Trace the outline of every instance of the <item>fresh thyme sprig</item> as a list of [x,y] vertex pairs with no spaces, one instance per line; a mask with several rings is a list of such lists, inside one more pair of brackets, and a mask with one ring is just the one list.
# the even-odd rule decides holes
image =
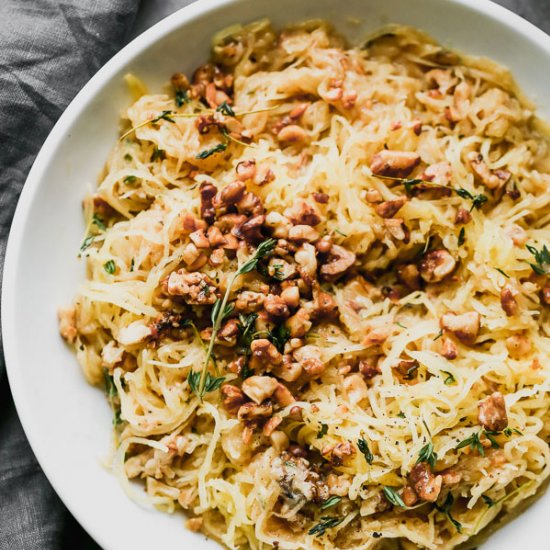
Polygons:
[[[193,391],[201,400],[208,391],[212,391],[220,387],[212,383],[208,386],[208,381],[213,379],[212,377],[208,378],[208,367],[212,358],[213,349],[217,335],[221,327],[223,320],[229,316],[233,310],[233,305],[228,303],[230,292],[235,281],[239,276],[250,272],[256,268],[259,261],[271,253],[275,247],[276,239],[267,239],[260,243],[252,257],[243,264],[229,279],[225,293],[222,299],[218,299],[213,306],[211,317],[213,325],[209,345],[207,350],[204,364],[197,384],[196,376],[199,376],[199,371],[190,371],[188,377],[189,385]],[[191,378],[194,382],[192,385]]]
[[414,185],[423,184],[436,188],[446,189],[455,193],[461,198],[472,201],[472,204],[470,210],[479,209],[488,201],[488,197],[483,194],[479,194],[475,195],[468,191],[467,189],[450,187],[430,181],[415,178],[415,179],[393,177],[391,176],[375,175],[376,177],[399,182],[404,185],[406,193],[409,194],[412,192]]
[[360,452],[364,455],[366,462],[370,465],[372,465],[374,458],[374,457],[369,447],[367,441],[363,438],[359,438],[361,439],[357,440],[357,445]]
[[[205,109],[195,113],[180,113],[170,110],[165,110],[155,117],[153,117],[142,122],[131,128],[123,134],[119,139],[120,142],[139,129],[150,124],[153,124],[162,120],[174,123],[174,118],[197,118],[203,115],[214,114],[216,111],[212,109]],[[228,116],[241,117],[250,114],[254,114],[273,110],[277,108],[278,106],[267,107],[239,113],[235,113],[232,108],[227,105],[234,114]],[[221,105],[215,110],[219,110],[222,114],[226,115],[229,113],[224,110],[220,110]]]
[[318,537],[324,535],[327,529],[332,528],[340,524],[345,518],[331,517],[321,517],[319,523],[317,524],[308,531],[308,535],[313,535]]
[[453,524],[459,534],[462,533],[462,524],[453,517],[451,513],[451,508],[454,502],[454,499],[451,493],[448,493],[445,501],[442,506],[436,505],[437,510],[446,516],[449,521]]
[[426,463],[430,465],[432,469],[434,469],[438,458],[437,454],[434,450],[433,444],[431,441],[425,445],[419,452],[418,458],[416,464],[422,463],[422,462]]
[[536,263],[531,263],[529,264],[534,272],[538,275],[545,275],[550,274],[550,251],[545,244],[540,250],[530,245],[526,245],[527,250],[533,255]]

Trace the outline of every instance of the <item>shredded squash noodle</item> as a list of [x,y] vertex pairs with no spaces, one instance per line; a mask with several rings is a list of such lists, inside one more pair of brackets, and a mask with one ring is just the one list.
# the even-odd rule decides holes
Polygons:
[[469,540],[536,494],[550,473],[550,281],[550,160],[546,130],[503,67],[445,49],[413,28],[387,29],[359,47],[351,48],[322,21],[309,21],[276,33],[267,20],[223,30],[213,40],[212,59],[189,77],[175,73],[168,92],[151,95],[135,75],[126,77],[135,101],[123,114],[124,126],[93,194],[83,202],[87,226],[80,253],[87,263],[87,276],[71,308],[59,310],[61,333],[72,346],[89,382],[104,388],[112,410],[116,448],[111,465],[130,496],[168,512],[186,511],[188,528],[200,531],[232,549],[424,548],[449,550]]

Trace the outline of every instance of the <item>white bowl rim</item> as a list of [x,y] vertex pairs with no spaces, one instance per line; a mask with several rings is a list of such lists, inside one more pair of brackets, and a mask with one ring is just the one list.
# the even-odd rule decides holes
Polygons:
[[[152,26],[130,42],[101,67],[74,98],[55,124],[36,157],[20,195],[10,230],[6,250],[3,274],[1,301],[1,323],[3,334],[3,345],[7,376],[18,415],[30,445],[45,475],[62,502],[88,534],[103,548],[109,547],[103,533],[97,530],[78,502],[70,499],[65,492],[62,479],[54,473],[54,469],[47,458],[47,446],[38,443],[33,434],[29,411],[33,404],[26,402],[23,384],[17,364],[16,336],[17,328],[15,323],[9,322],[14,318],[17,305],[15,299],[17,258],[21,251],[20,245],[33,198],[40,185],[42,175],[51,157],[64,138],[68,129],[103,85],[113,77],[134,58],[156,42],[191,20],[207,14],[227,5],[237,3],[241,0],[196,0],[191,4],[179,9]],[[550,57],[550,36],[537,27],[509,9],[490,0],[443,0],[448,3],[468,8],[498,22],[523,36],[529,41],[544,49]]]

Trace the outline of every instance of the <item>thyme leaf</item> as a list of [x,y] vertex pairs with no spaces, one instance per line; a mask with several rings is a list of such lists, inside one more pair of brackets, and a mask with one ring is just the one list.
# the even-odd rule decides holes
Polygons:
[[177,107],[181,107],[185,104],[190,102],[190,99],[186,90],[177,90],[175,94],[175,100]]
[[392,505],[400,507],[405,509],[409,508],[405,504],[400,496],[396,490],[388,486],[383,486],[383,493],[385,497]]
[[526,245],[527,250],[533,255],[536,263],[531,263],[529,264],[534,272],[539,275],[543,275],[550,274],[550,252],[546,244],[539,250],[531,245]]
[[448,494],[445,501],[442,506],[436,505],[436,509],[445,515],[449,521],[453,524],[459,534],[462,533],[462,524],[455,519],[452,515],[450,510],[454,502],[454,499],[451,493]]
[[321,423],[321,426],[318,431],[317,434],[316,438],[319,439],[320,439],[326,435],[328,431],[328,425],[325,423]]
[[160,121],[161,120],[165,120],[171,123],[175,123],[175,120],[170,116],[174,114],[174,112],[170,110],[164,110],[160,115],[150,121],[151,123],[155,123]]
[[226,101],[223,101],[216,109],[216,111],[221,113],[224,115],[234,117],[236,116],[236,114],[232,107],[228,105]]
[[317,524],[308,531],[308,535],[320,536],[324,535],[327,529],[333,528],[341,523],[345,518],[329,517],[321,517],[319,523]]
[[428,442],[420,451],[416,464],[423,463],[428,463],[433,470],[437,461],[438,456],[436,452],[434,451],[432,442]]
[[114,261],[112,259],[105,262],[103,266],[105,271],[109,274],[114,274],[116,270],[116,265]]
[[228,146],[228,142],[223,142],[225,143],[220,143],[209,149],[201,151],[201,152],[197,154],[195,158],[200,159],[202,160],[207,158],[216,153],[225,151]]
[[331,496],[322,503],[320,507],[321,510],[325,510],[338,504],[342,499],[342,497],[338,496]]
[[451,385],[455,383],[456,381],[456,379],[452,373],[448,371],[442,370],[440,371],[448,376],[444,379],[444,384],[447,385]]
[[360,438],[357,442],[357,446],[360,451],[364,456],[366,461],[369,465],[372,465],[374,458],[374,456],[370,450],[370,449],[367,442],[364,438]]
[[458,444],[455,448],[455,451],[469,446],[471,450],[476,451],[482,456],[486,456],[485,455],[484,449],[479,438],[480,433],[473,433],[471,436],[465,439]]

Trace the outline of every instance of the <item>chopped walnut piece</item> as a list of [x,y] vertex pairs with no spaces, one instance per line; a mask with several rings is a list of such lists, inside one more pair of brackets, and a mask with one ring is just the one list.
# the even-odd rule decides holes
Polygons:
[[275,366],[282,364],[283,359],[282,356],[274,345],[269,340],[261,338],[263,339],[259,339],[253,340],[251,344],[251,350],[252,354],[251,363],[251,368],[266,366],[266,365]]
[[284,214],[291,222],[294,225],[302,225],[317,226],[321,221],[321,216],[316,206],[307,202],[303,199],[299,199],[289,208],[285,209]]
[[182,254],[182,258],[187,265],[188,266],[194,264],[201,255],[201,253],[198,249],[194,243],[188,243],[184,248]]
[[384,218],[393,218],[396,213],[402,208],[407,201],[407,197],[400,197],[400,198],[383,202],[379,204],[374,208],[377,214]]
[[264,307],[270,317],[278,319],[286,318],[290,315],[289,308],[281,297],[273,294],[268,294],[264,301]]
[[303,142],[307,140],[307,132],[302,127],[297,125],[292,124],[282,128],[277,134],[277,138],[281,141],[285,142],[294,143]]
[[[284,281],[295,276],[297,271],[296,265],[280,258],[276,257],[270,259],[268,266],[268,274],[272,277],[279,281]],[[275,253],[279,252],[275,248]]]
[[274,416],[269,419],[265,424],[262,430],[262,434],[267,437],[270,437],[277,428],[282,422],[282,418],[278,416]]
[[454,486],[458,484],[462,479],[462,473],[459,471],[449,469],[438,473],[442,478],[442,482],[443,486]]
[[280,383],[279,383],[274,393],[274,398],[280,406],[285,407],[295,402],[295,398],[287,387]]
[[516,315],[519,311],[519,306],[516,298],[519,294],[518,290],[510,284],[506,284],[501,290],[500,299],[502,308],[508,317]]
[[228,184],[217,194],[216,199],[217,203],[223,206],[230,206],[235,204],[239,202],[243,197],[246,191],[246,187],[243,182],[238,180]]
[[290,227],[288,233],[288,240],[292,242],[302,243],[305,242],[313,242],[319,239],[320,235],[312,226],[308,225],[295,225]]
[[473,311],[457,315],[453,313],[447,313],[442,316],[440,322],[441,328],[454,334],[459,340],[468,345],[472,345],[474,344],[478,334],[480,326],[480,316],[478,312]]
[[299,266],[298,270],[301,276],[310,284],[316,277],[318,264],[316,254],[316,248],[309,243],[305,243],[296,251],[294,259]]
[[252,402],[248,402],[239,407],[237,415],[239,420],[249,421],[253,421],[262,420],[268,418],[272,415],[273,408],[271,403],[267,402],[261,404],[257,404]]
[[541,292],[541,298],[543,303],[547,305],[550,305],[550,284],[546,284],[542,289]]
[[239,322],[235,319],[228,319],[223,325],[217,335],[216,339],[216,343],[230,347],[236,345],[238,333],[239,333]]
[[311,329],[312,323],[310,319],[310,315],[308,311],[304,308],[300,308],[297,312],[286,321],[285,325],[288,329],[291,337],[294,338],[300,338],[304,336]]
[[238,179],[243,182],[249,180],[253,179],[256,175],[256,160],[249,160],[247,161],[242,161],[238,163],[235,169]]
[[177,90],[187,90],[189,87],[189,81],[186,75],[180,72],[173,74],[171,78],[171,83],[173,87]]
[[213,200],[217,193],[217,189],[215,185],[210,183],[204,182],[200,184],[199,190],[201,199],[200,210],[201,216],[206,222],[210,224],[214,222],[215,218],[215,209],[213,205]]
[[507,182],[511,175],[510,172],[503,170],[499,170],[491,171],[484,160],[482,155],[476,152],[472,152],[466,155],[472,169],[482,183],[489,189],[496,189],[502,187]]
[[414,466],[409,474],[409,479],[415,491],[420,498],[428,502],[435,502],[437,499],[441,490],[442,482],[442,477],[439,475],[434,475],[428,465],[424,463],[419,463]]
[[328,280],[332,280],[336,279],[342,275],[355,263],[356,257],[354,253],[341,246],[333,244],[332,246],[326,262],[320,269],[320,273],[322,277]]
[[372,379],[377,375],[381,373],[380,368],[375,361],[371,360],[361,360],[359,364],[359,372],[367,379]]
[[458,354],[458,350],[456,344],[449,338],[442,338],[440,352],[442,356],[449,360],[453,360],[457,358]]
[[315,201],[320,204],[328,204],[329,200],[329,195],[326,193],[313,192],[312,195]]
[[62,308],[58,310],[59,328],[60,333],[63,338],[70,344],[74,343],[78,334],[76,326],[76,312],[75,308]]
[[455,218],[455,224],[459,225],[468,224],[471,219],[471,213],[467,210],[461,207],[457,210]]
[[416,153],[412,152],[400,151],[383,150],[373,156],[370,166],[373,173],[377,175],[396,177],[407,177],[420,162],[420,156]]
[[419,269],[421,277],[427,282],[430,283],[439,282],[454,271],[456,267],[456,261],[446,249],[438,249],[429,252],[424,255],[419,264]]
[[169,295],[176,296],[182,296],[187,304],[205,305],[203,304],[211,305],[218,299],[218,292],[216,287],[211,279],[206,274],[198,272],[189,273],[182,269],[171,273],[168,278],[166,286],[166,290]]
[[210,247],[210,243],[203,229],[198,229],[200,230],[195,231],[188,236],[193,243],[199,249],[205,249]]
[[418,496],[415,491],[411,486],[406,486],[403,490],[401,497],[405,506],[410,507],[415,505],[418,501]]
[[408,242],[410,236],[410,232],[404,223],[404,220],[399,218],[391,218],[387,219],[384,219],[384,225],[390,234],[395,240],[400,241]]
[[299,362],[305,374],[311,377],[315,377],[321,375],[325,371],[326,367],[323,362],[319,359],[315,357],[308,357]]
[[242,291],[237,297],[235,304],[235,309],[240,312],[249,313],[258,311],[262,306],[265,299],[265,295],[263,293],[250,291]]
[[300,304],[300,293],[298,287],[294,286],[290,286],[283,289],[281,293],[281,298],[286,305],[290,308],[297,308]]
[[507,427],[508,421],[505,401],[503,395],[499,392],[494,392],[494,393],[478,403],[478,422],[487,430],[493,432],[498,432]]
[[312,319],[316,321],[327,320],[335,320],[338,316],[338,307],[336,302],[332,295],[326,292],[322,291],[320,286],[318,283],[314,283],[313,288],[313,301],[308,310]]
[[231,414],[236,415],[239,409],[247,400],[247,399],[243,392],[236,386],[228,384],[224,384],[221,389],[221,392],[224,397],[223,404],[226,410]]
[[420,274],[418,268],[415,264],[406,264],[398,267],[396,272],[398,280],[407,286],[410,290],[419,290],[421,287],[421,281]]
[[261,241],[264,237],[261,232],[265,219],[265,215],[259,215],[249,219],[240,225],[236,230],[237,236],[249,242]]
[[383,197],[381,193],[376,189],[370,188],[372,189],[367,189],[365,192],[365,200],[370,203],[373,204],[381,203],[383,201]]
[[250,192],[246,192],[236,203],[237,208],[240,214],[243,214],[247,216],[258,216],[264,214],[265,210],[262,203],[261,199],[254,193]]
[[448,162],[445,161],[433,164],[427,167],[421,177],[424,180],[436,183],[440,185],[447,185],[450,183],[452,175],[451,166]]
[[191,213],[185,213],[182,218],[182,227],[185,232],[193,232],[199,229],[206,229],[207,225],[205,221],[200,219],[195,218]]
[[333,465],[337,466],[343,464],[344,461],[355,453],[355,449],[353,445],[348,441],[343,441],[345,442],[338,443],[332,450],[330,454],[330,461]]
[[347,395],[350,402],[356,404],[367,398],[368,394],[366,384],[362,375],[356,373],[345,377],[343,381],[343,387]]
[[242,391],[258,405],[273,395],[279,384],[275,378],[268,376],[263,376],[253,375],[242,382]]
[[152,328],[141,321],[135,321],[120,329],[116,338],[119,343],[125,346],[129,346],[140,343],[153,334]]

